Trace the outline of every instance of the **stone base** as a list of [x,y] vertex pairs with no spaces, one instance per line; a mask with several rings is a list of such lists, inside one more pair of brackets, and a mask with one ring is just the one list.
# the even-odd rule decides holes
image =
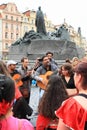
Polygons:
[[72,59],[72,58],[77,56],[78,57],[79,57],[78,52],[76,46],[76,44],[75,43],[70,41],[56,40],[34,40],[29,44],[21,44],[13,46],[10,47],[9,54],[9,59],[14,59],[12,60],[20,61],[20,60],[23,56],[27,56],[29,59],[30,60],[34,60],[38,57],[41,57],[46,54],[47,51],[50,51],[54,53],[54,59],[57,60],[65,60],[67,58]]

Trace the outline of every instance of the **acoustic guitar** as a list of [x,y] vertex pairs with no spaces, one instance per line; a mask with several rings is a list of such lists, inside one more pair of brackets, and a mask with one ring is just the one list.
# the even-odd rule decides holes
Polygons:
[[13,79],[16,83],[17,87],[19,87],[23,85],[23,82],[21,80],[22,78],[20,74],[16,74],[12,77]]
[[[23,85],[23,83],[21,79],[23,78],[20,74],[16,74],[12,77],[13,79],[16,83],[17,87],[19,87]],[[31,74],[32,73],[32,69],[30,70],[28,70],[25,76],[27,76]]]
[[[48,83],[49,79],[53,72],[51,71],[47,71],[45,74],[41,75],[39,75],[39,77],[44,79],[46,82],[46,84]],[[37,81],[37,86],[41,87],[40,88],[45,90],[46,89],[46,85],[42,83],[41,81]]]

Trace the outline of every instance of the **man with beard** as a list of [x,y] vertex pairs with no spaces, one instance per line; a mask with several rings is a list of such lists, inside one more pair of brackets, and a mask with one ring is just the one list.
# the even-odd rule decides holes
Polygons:
[[[49,77],[52,73],[53,72],[58,69],[56,65],[55,64],[51,64],[50,60],[49,60],[48,56],[43,56],[42,59],[42,65],[39,67],[38,68],[35,73],[34,76],[34,77],[37,81],[37,84],[40,88],[39,93],[40,91],[39,96],[39,98],[41,98],[44,92],[46,85],[49,78]],[[43,87],[44,85],[45,87]],[[41,85],[41,86],[40,87],[40,85]]]

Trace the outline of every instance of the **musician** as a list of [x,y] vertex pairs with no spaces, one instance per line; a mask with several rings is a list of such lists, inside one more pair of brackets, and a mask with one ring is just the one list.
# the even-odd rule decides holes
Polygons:
[[[38,76],[40,75],[43,75],[47,73],[45,72],[52,71],[52,72],[58,69],[56,65],[55,64],[51,64],[50,60],[49,60],[48,56],[43,56],[42,59],[42,65],[39,67],[37,69],[35,73],[34,77],[36,80],[41,82],[46,85],[46,81],[42,78]],[[39,92],[40,96],[39,94],[40,98],[41,98],[44,92],[44,90],[40,88],[40,94]],[[40,87],[40,86],[39,85],[39,87]]]
[[7,63],[8,70],[10,74],[12,77],[16,74],[20,74],[19,73],[16,69],[17,62],[13,60],[9,60]]
[[[14,116],[22,119],[25,118],[23,119],[28,119],[28,116],[32,116],[31,115],[33,111],[32,109],[27,103],[19,90],[20,89],[18,88],[22,86],[18,86],[20,84],[17,85],[15,81],[15,90],[16,88],[15,98],[16,100],[14,104],[13,109]],[[16,74],[20,76],[20,74],[17,70],[16,68],[17,62],[13,60],[9,60],[7,63],[7,67],[9,72],[12,77],[14,77]]]
[[51,63],[52,64],[56,64],[54,65],[58,66],[57,62],[55,61],[53,57],[55,55],[50,51],[49,50],[46,54],[46,55],[49,59]]
[[[27,57],[23,57],[21,60],[22,65],[18,68],[18,72],[20,73],[22,77],[23,85],[20,89],[20,90],[22,93],[24,97],[28,104],[29,104],[30,98],[31,84],[32,79],[31,75],[32,73],[32,69],[29,65],[29,61]],[[27,93],[25,96],[24,90],[26,87],[27,92],[25,93]]]

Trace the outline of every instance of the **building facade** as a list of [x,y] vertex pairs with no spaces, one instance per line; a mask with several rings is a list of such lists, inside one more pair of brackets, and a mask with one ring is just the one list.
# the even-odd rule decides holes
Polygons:
[[[37,31],[36,30],[35,22],[36,16],[36,11],[32,10],[28,10],[22,13],[19,12],[15,3],[6,3],[8,4],[4,4],[0,5],[0,58],[4,59],[8,59],[9,48],[11,45],[13,43],[18,39],[23,37],[25,33],[30,31],[31,30]],[[64,23],[67,27],[69,32],[70,32],[70,34],[72,41],[76,43],[77,45],[86,46],[87,42],[86,41],[83,37],[81,37],[79,33],[75,31],[73,27],[69,25],[64,21]],[[44,15],[46,30],[47,33],[54,32],[55,30],[54,26],[51,21],[47,18],[46,14],[44,14]],[[59,28],[59,25],[58,26]]]
[[2,25],[1,24],[0,26],[2,26],[2,31],[1,29],[0,32],[2,35],[2,57],[3,59],[7,59],[8,51],[9,46],[19,38],[20,38],[21,34],[21,15],[17,9],[16,5],[13,3],[10,3],[6,4],[0,5],[0,12],[2,19],[0,19],[2,21]]
[[[18,39],[23,37],[25,33],[31,30],[37,31],[36,30],[35,21],[36,15],[36,11],[32,10],[27,10],[26,12],[22,13],[19,12],[15,3],[6,3],[8,4],[4,4],[0,5],[0,57],[3,59],[8,59],[9,48],[11,45],[13,43]],[[54,27],[52,23],[50,22],[52,21],[47,20],[46,14],[45,16],[45,20],[47,31],[47,32],[49,31],[53,31],[54,29]]]
[[0,13],[0,60],[2,57],[2,15]]

